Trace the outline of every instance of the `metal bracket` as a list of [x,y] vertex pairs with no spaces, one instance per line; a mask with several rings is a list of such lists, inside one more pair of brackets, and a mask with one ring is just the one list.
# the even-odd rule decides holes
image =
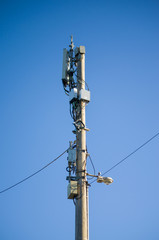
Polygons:
[[79,177],[71,176],[70,177],[68,176],[67,175],[66,180],[71,181],[77,181],[82,178],[84,179],[86,177],[84,176]]

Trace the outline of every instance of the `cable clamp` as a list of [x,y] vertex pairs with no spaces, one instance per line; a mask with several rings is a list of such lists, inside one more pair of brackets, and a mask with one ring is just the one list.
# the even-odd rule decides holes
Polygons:
[[79,170],[81,171],[76,171],[76,173],[86,172],[86,170]]

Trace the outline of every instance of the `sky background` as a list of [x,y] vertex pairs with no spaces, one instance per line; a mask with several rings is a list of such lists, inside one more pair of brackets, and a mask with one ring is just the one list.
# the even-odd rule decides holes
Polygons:
[[[91,92],[91,101],[87,107],[87,127],[91,129],[87,136],[87,146],[97,171],[104,172],[130,153],[154,135],[159,132],[159,43],[159,2],[154,0],[144,1],[106,1],[99,0],[83,1],[51,1],[47,0],[43,1],[27,0],[18,1],[0,0],[0,7],[0,170],[0,191],[21,180],[41,168],[69,147],[69,140],[74,140],[72,120],[69,113],[69,103],[68,98],[64,93],[61,81],[62,73],[62,52],[70,43],[70,35],[73,34],[75,46],[85,45],[86,49],[86,80]],[[158,170],[159,166],[159,136],[123,163],[114,169],[107,176],[114,178],[114,183],[109,186],[95,183],[90,187],[89,196],[89,213],[90,240],[104,239],[115,240],[159,240],[159,234],[159,186]],[[75,231],[75,210],[72,200],[67,200],[67,183],[66,179],[67,153],[59,160],[39,174],[18,186],[0,195],[0,240],[51,240],[74,239]],[[88,170],[90,174],[94,171],[88,161]]]

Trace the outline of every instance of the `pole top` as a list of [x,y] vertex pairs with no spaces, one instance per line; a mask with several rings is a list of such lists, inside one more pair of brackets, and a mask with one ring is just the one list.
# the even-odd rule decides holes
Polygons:
[[69,46],[73,51],[74,46],[73,39],[73,35],[71,35],[71,44]]

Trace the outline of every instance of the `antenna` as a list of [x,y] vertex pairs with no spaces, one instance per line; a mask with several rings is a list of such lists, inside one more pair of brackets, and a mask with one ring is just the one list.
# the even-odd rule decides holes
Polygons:
[[73,39],[73,35],[71,35],[71,44],[69,46],[73,51],[74,46]]
[[68,72],[68,52],[66,48],[64,48],[63,51],[63,57],[62,72],[62,80],[65,88],[67,85],[68,75],[67,70]]
[[[65,47],[63,50],[63,57],[62,74],[62,81],[65,92],[68,96],[71,89],[75,87],[74,75],[75,71],[74,69],[75,65],[74,50],[73,36],[71,34],[71,44],[69,45],[70,49],[68,51]],[[65,88],[70,87],[67,89]]]

